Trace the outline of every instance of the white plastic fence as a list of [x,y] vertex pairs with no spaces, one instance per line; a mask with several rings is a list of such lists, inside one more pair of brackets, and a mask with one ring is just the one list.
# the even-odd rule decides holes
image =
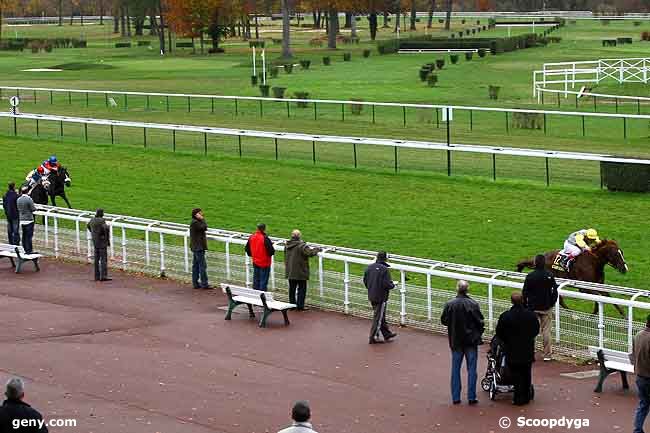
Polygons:
[[[453,285],[457,279],[468,280],[476,291],[479,286],[485,289],[485,295],[474,295],[486,315],[488,335],[492,333],[499,314],[510,306],[504,299],[504,290],[521,289],[524,274],[481,267],[457,264],[434,260],[389,254],[393,278],[398,283],[389,303],[389,318],[401,324],[436,331],[444,330],[439,320],[444,303],[454,296]],[[554,337],[559,351],[568,355],[585,356],[587,346],[597,346],[620,350],[630,350],[633,336],[644,325],[634,320],[634,309],[650,310],[650,303],[637,301],[639,296],[648,296],[648,292],[626,287],[560,280],[560,294],[570,301],[597,302],[599,312],[595,315],[556,307],[554,321]],[[120,215],[107,214],[111,239],[109,258],[111,267],[135,272],[169,276],[187,280],[191,273],[191,256],[188,225]],[[310,244],[322,248],[313,268],[307,303],[318,307],[366,317],[371,314],[362,282],[363,267],[372,262],[376,252],[321,244]],[[90,262],[92,258],[91,238],[85,226],[93,212],[43,206],[38,206],[37,215],[44,217],[44,223],[36,226],[35,245],[38,250],[52,256]],[[209,229],[210,250],[208,256],[209,277],[213,283],[228,281],[250,286],[252,275],[250,262],[243,249],[249,234],[219,229]],[[269,290],[276,291],[281,299],[286,291],[282,265],[277,256],[271,270]],[[611,317],[605,313],[605,306],[617,305],[628,311],[625,318]],[[586,288],[612,294],[616,297],[578,293],[570,289]],[[277,251],[284,251],[284,238],[271,238]],[[6,226],[3,219],[0,226],[5,238]]]
[[634,82],[647,83],[650,78],[650,58],[621,58],[617,59],[602,59],[591,61],[585,61],[550,63],[544,63],[542,70],[533,71],[533,96],[538,96],[538,89],[545,89],[547,85],[562,85],[565,93],[565,97],[568,97],[569,85],[573,90],[577,84],[588,83],[598,83],[604,80],[613,80],[619,83],[625,83]]

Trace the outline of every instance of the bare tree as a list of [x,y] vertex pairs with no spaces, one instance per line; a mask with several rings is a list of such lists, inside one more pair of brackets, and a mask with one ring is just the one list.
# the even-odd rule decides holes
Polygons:
[[416,8],[416,0],[411,0],[410,21],[410,30],[415,32],[416,28],[417,11]]
[[283,20],[282,32],[283,36],[282,41],[282,58],[292,58],[292,53],[290,47],[290,19],[289,0],[281,0],[282,22]]
[[433,14],[435,10],[435,1],[437,0],[431,0],[429,6],[428,17],[427,28],[432,28],[433,18]]
[[453,0],[446,0],[446,15],[445,26],[445,30],[449,31],[451,26],[451,19],[453,4]]

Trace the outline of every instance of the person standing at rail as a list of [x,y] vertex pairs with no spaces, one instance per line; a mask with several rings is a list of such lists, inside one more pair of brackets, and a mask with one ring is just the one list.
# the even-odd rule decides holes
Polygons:
[[650,410],[650,315],[647,315],[645,328],[636,335],[633,341],[633,351],[630,356],[630,360],[634,367],[639,400],[639,404],[636,410],[634,422],[634,428],[633,433],[644,433],[643,425]]
[[33,253],[33,242],[32,244],[35,224],[34,213],[36,210],[34,202],[30,196],[28,187],[23,187],[21,190],[21,195],[17,200],[17,206],[22,234],[22,245],[25,252],[28,255]]
[[368,298],[372,306],[374,314],[369,339],[369,344],[373,344],[380,343],[379,336],[380,331],[383,336],[385,343],[398,336],[389,329],[386,319],[386,311],[390,290],[392,290],[395,286],[392,280],[387,262],[387,253],[381,250],[377,255],[376,262],[370,264],[364,274],[363,281],[368,291]]
[[269,277],[272,264],[272,256],[276,253],[272,243],[266,232],[266,226],[263,222],[257,225],[257,231],[250,236],[245,247],[246,254],[253,259],[253,289],[263,291],[267,291]]
[[546,260],[544,254],[539,254],[534,258],[535,270],[529,273],[525,279],[522,292],[524,304],[527,308],[535,312],[540,324],[540,330],[543,340],[543,357],[544,361],[552,361],[551,331],[552,315],[552,311],[558,299],[558,286],[552,273],[545,270],[545,264]]
[[310,275],[309,262],[309,258],[315,256],[320,252],[320,248],[311,248],[301,238],[301,232],[297,229],[292,231],[290,240],[286,242],[284,255],[285,259],[285,275],[289,284],[289,303],[296,304],[298,312],[306,310],[305,303],[307,284]]
[[202,209],[196,208],[192,210],[192,221],[190,225],[190,246],[193,254],[192,269],[192,281],[194,289],[211,289],[208,282],[206,252],[208,248],[207,243],[207,238],[206,234],[208,227],[204,217]]
[[96,212],[95,217],[90,220],[87,225],[87,229],[91,234],[94,247],[94,277],[95,281],[111,281],[112,279],[108,277],[107,270],[107,261],[108,257],[107,250],[110,245],[110,230],[104,218],[104,209],[98,208]]
[[17,205],[18,195],[15,190],[15,183],[11,181],[8,185],[8,189],[3,198],[3,207],[7,223],[8,240],[9,244],[16,245],[20,245],[19,218]]

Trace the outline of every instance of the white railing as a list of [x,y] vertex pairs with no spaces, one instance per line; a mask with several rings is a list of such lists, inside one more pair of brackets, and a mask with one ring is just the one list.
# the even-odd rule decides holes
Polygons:
[[[49,115],[37,114],[16,114],[0,112],[0,118],[9,118],[14,119],[14,134],[18,134],[18,120],[50,121],[60,123],[70,123],[88,125],[102,125],[110,127],[112,137],[114,127],[137,128],[143,130],[143,143],[146,148],[147,130],[161,130],[198,133],[204,135],[204,144],[207,144],[207,135],[218,135],[242,137],[250,137],[270,139],[277,143],[278,139],[317,143],[345,143],[355,145],[372,145],[386,147],[441,151],[529,157],[548,159],[600,162],[628,163],[633,164],[650,165],[650,160],[646,159],[617,157],[613,155],[578,152],[503,147],[499,146],[477,145],[455,143],[431,142],[363,137],[337,136],[317,134],[248,130],[188,125],[162,124],[155,123]],[[644,115],[628,115],[633,118],[650,118]],[[580,113],[584,116],[593,116],[599,113]],[[516,112],[535,112],[532,110],[512,110]]]
[[533,71],[533,96],[538,96],[537,89],[545,89],[547,85],[561,84],[564,88],[565,97],[568,97],[569,85],[573,90],[578,83],[598,83],[604,80],[613,80],[619,83],[636,82],[647,83],[650,78],[650,58],[621,58],[617,59],[602,59],[591,61],[545,63],[541,70]]
[[[472,282],[473,290],[484,287],[485,295],[472,296],[478,300],[487,316],[488,335],[494,331],[496,317],[510,305],[503,298],[507,291],[521,289],[524,274],[434,260],[389,254],[391,269],[398,286],[389,303],[390,320],[401,324],[437,331],[444,330],[438,319],[445,302],[454,296],[452,288],[455,280],[462,279]],[[570,300],[596,302],[598,306],[598,315],[556,308],[554,324],[555,340],[559,351],[569,355],[586,356],[586,346],[594,345],[622,350],[631,350],[632,337],[644,325],[634,320],[634,309],[650,310],[650,304],[636,299],[650,294],[646,291],[625,287],[559,280],[561,295]],[[110,265],[114,268],[188,280],[190,274],[189,225],[120,215],[106,214],[110,230],[111,245],[109,253]],[[371,314],[362,282],[363,268],[373,260],[376,252],[321,244],[310,244],[322,248],[312,275],[308,303],[318,307],[366,317]],[[35,245],[38,250],[58,258],[69,258],[90,262],[92,255],[91,238],[85,227],[93,212],[44,206],[39,206],[36,214],[44,218],[44,223],[36,226]],[[208,254],[209,275],[213,283],[225,281],[251,286],[251,265],[243,249],[249,234],[219,229],[210,229],[207,234],[211,245]],[[276,259],[271,269],[269,290],[286,293],[286,284],[282,276],[282,267]],[[626,318],[610,317],[604,313],[607,305],[617,305],[628,310]],[[599,290],[605,294],[614,293],[617,297],[579,293],[568,288]],[[271,238],[277,251],[283,252],[285,240],[281,238]],[[4,236],[5,223],[4,218],[0,224]]]

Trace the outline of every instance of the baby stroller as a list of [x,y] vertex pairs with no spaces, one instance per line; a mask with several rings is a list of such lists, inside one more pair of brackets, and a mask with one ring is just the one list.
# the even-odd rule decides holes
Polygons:
[[[490,343],[490,349],[487,355],[487,369],[484,377],[481,382],[481,386],[483,390],[489,393],[490,400],[495,400],[497,395],[501,393],[510,393],[514,392],[514,387],[511,376],[506,365],[506,356],[503,343],[495,334]],[[530,395],[532,401],[534,398],[534,387],[531,383],[531,388]]]

